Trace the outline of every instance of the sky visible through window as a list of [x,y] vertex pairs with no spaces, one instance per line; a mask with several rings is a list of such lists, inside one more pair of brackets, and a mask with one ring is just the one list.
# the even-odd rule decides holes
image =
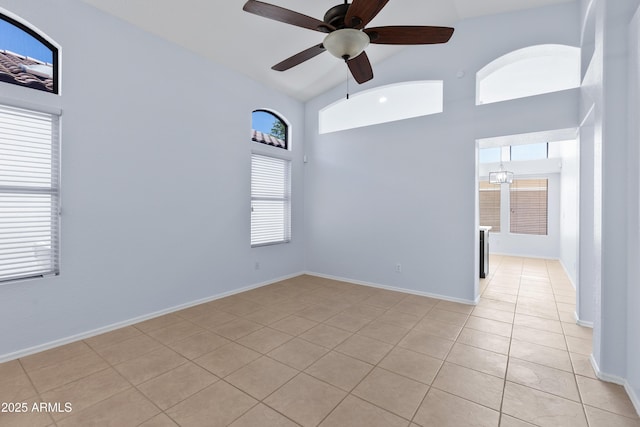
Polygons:
[[0,50],[8,50],[15,53],[37,59],[44,62],[49,63],[53,63],[53,55],[51,50],[31,35],[7,21],[0,19]]
[[252,127],[256,130],[262,132],[266,134],[271,134],[274,124],[279,121],[273,114],[263,111],[254,111],[252,114]]

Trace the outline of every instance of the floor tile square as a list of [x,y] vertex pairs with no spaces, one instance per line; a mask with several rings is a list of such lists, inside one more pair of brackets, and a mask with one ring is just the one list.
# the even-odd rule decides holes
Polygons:
[[510,338],[505,337],[464,327],[458,337],[457,342],[501,354],[507,355],[509,352],[510,342]]
[[268,356],[285,364],[299,370],[304,370],[313,363],[329,351],[327,348],[314,344],[299,338],[295,338],[268,353]]
[[353,334],[350,332],[330,326],[323,324],[319,324],[299,336],[301,338],[310,342],[330,349],[336,346]]
[[189,397],[217,381],[218,378],[204,369],[190,362],[189,362],[137,386],[137,388],[161,409],[165,410]]
[[584,404],[628,417],[634,418],[638,416],[623,386],[598,380],[580,376],[576,376],[576,379],[582,400]]
[[387,370],[414,380],[427,384],[431,384],[444,361],[400,347],[396,347],[377,365]]
[[219,381],[167,410],[166,413],[182,427],[192,427],[208,426],[213,427],[222,426],[226,426],[242,415],[258,403],[257,401],[236,388],[223,381]]
[[500,410],[500,406],[502,399],[504,380],[488,374],[445,362],[435,379],[432,386],[439,389],[490,408],[496,410]]
[[192,360],[232,342],[230,340],[208,331],[204,331],[190,336],[181,340],[168,344],[169,347],[188,359]]
[[45,393],[41,395],[42,401],[47,402],[68,402],[72,403],[73,412],[69,413],[57,413],[51,414],[56,421],[88,408],[93,405],[132,387],[123,377],[112,368],[108,368]]
[[414,418],[414,422],[425,427],[435,426],[442,427],[458,427],[463,426],[494,427],[498,425],[500,414],[499,412],[478,404],[439,390],[432,387],[423,402],[420,406]]
[[376,368],[354,389],[353,394],[367,401],[385,409],[408,420],[412,418],[430,386],[380,368]]
[[586,405],[585,406],[585,411],[590,427],[640,427],[640,419],[636,418],[629,418],[616,414]]
[[295,376],[299,371],[267,357],[261,357],[226,377],[225,380],[251,396],[259,400],[263,399]]
[[261,403],[254,407],[231,424],[230,427],[298,427],[298,425],[272,409]]
[[321,358],[305,370],[305,373],[339,388],[346,391],[350,391],[373,369],[373,365],[361,361],[345,355],[332,351]]
[[580,398],[576,384],[575,376],[571,373],[564,371],[529,362],[515,358],[510,358],[507,376],[507,380],[522,385],[572,400],[580,402]]
[[382,322],[380,317],[367,325],[357,332],[357,334],[361,335],[394,345],[398,343],[410,330],[390,323]]
[[290,335],[297,336],[305,332],[318,324],[319,323],[304,318],[293,315],[282,319],[270,325],[270,327],[286,333]]
[[377,364],[393,347],[392,345],[370,338],[358,334],[354,334],[336,347],[335,350],[342,353],[371,364]]
[[292,336],[268,327],[263,328],[251,333],[237,340],[238,343],[264,354],[278,347],[293,338]]
[[213,332],[224,337],[234,341],[255,331],[259,329],[263,328],[263,325],[240,318],[226,323],[213,329]]
[[352,395],[348,395],[337,407],[319,426],[322,427],[407,427],[407,421],[385,410],[375,406],[367,402]]
[[572,426],[587,426],[587,422],[585,418],[584,412],[581,404],[570,400],[507,381],[505,388],[502,411],[507,414],[519,419],[544,427],[555,427],[563,425]]
[[572,372],[572,367],[569,353],[565,351],[527,342],[521,341],[514,339],[511,344],[510,353],[510,357],[514,357],[531,362],[554,368]]
[[346,330],[350,332],[355,332],[357,331],[369,323],[371,321],[362,317],[350,315],[345,313],[340,313],[326,320],[324,323],[331,326]]
[[254,351],[243,346],[234,343],[230,343],[218,349],[204,355],[193,361],[217,376],[222,378],[239,369],[254,360],[260,357],[260,353]]
[[421,331],[411,330],[398,344],[398,346],[404,348],[418,352],[440,359],[444,359],[455,342],[431,335]]
[[463,328],[454,324],[443,322],[429,318],[424,318],[416,324],[413,329],[427,333],[431,335],[450,340],[456,340]]
[[343,399],[346,395],[346,392],[303,373],[301,373],[268,397],[263,403],[305,427],[317,426]]
[[114,366],[117,371],[125,378],[133,384],[136,385],[155,377],[187,362],[187,360],[183,357],[169,348],[164,347]]
[[449,362],[502,378],[505,378],[508,356],[485,350],[459,343],[456,343],[452,348],[446,359]]
[[148,420],[156,415],[161,411],[138,391],[134,389],[129,390],[119,393],[84,410],[78,412],[74,412],[68,417],[56,423],[61,427],[69,427],[76,426],[80,427],[91,426],[101,426],[105,425],[114,426],[136,426]]

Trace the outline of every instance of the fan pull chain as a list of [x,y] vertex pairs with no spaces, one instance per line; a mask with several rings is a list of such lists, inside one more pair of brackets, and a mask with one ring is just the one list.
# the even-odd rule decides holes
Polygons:
[[[346,85],[346,99],[349,100],[349,68],[347,67]],[[346,60],[345,63],[346,65]]]

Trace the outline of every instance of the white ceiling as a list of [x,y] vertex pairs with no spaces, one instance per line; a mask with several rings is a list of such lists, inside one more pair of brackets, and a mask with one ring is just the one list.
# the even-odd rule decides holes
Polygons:
[[[305,49],[323,41],[323,34],[263,18],[243,11],[244,0],[81,0],[165,39],[215,61],[300,100],[307,100],[345,81],[347,74],[346,66],[339,60],[325,53],[285,72],[271,71],[271,66]],[[380,13],[368,26],[399,25],[419,25],[454,26],[456,22],[467,18],[572,1],[568,0],[391,0]],[[322,20],[325,12],[331,7],[342,2],[338,0],[299,1],[293,0],[266,0],[269,2]],[[367,53],[373,65],[375,75],[375,64],[402,49],[411,49],[411,47],[372,45],[367,48]]]

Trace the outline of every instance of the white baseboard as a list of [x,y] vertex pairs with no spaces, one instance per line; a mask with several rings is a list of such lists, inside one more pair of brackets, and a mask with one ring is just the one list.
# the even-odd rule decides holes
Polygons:
[[591,353],[590,357],[590,361],[596,375],[598,379],[620,385],[624,387],[637,413],[640,417],[640,399],[633,388],[629,383],[627,379],[618,376],[605,373],[601,371],[595,359]]
[[336,276],[307,271],[305,274],[318,277],[360,285],[410,294],[415,295],[422,296],[459,303],[470,305],[477,305],[480,300],[480,295],[474,300],[463,299],[432,293],[419,291],[374,283]]
[[576,320],[576,323],[580,326],[587,327],[593,329],[594,325],[595,324],[591,321],[586,321],[579,319],[577,312],[574,312],[574,316]]
[[284,276],[219,294],[174,306],[161,310],[91,330],[31,347],[23,349],[10,353],[0,355],[0,363],[9,361],[37,353],[74,342],[85,339],[154,318],[198,305],[229,296],[239,293],[258,288],[274,283],[304,274],[304,272],[297,273]]

